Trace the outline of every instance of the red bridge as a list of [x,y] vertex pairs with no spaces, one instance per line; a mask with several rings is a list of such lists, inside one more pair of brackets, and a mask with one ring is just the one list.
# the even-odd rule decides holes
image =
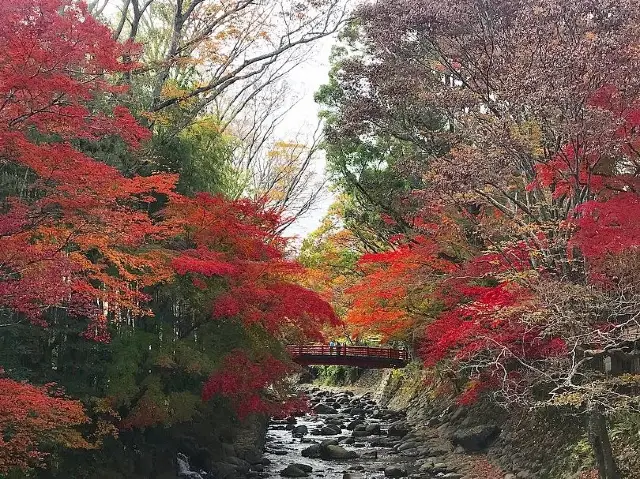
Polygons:
[[400,368],[406,366],[410,359],[408,351],[402,349],[350,346],[306,345],[293,345],[287,347],[289,354],[296,363],[306,366],[311,365],[341,365],[372,369],[393,368]]

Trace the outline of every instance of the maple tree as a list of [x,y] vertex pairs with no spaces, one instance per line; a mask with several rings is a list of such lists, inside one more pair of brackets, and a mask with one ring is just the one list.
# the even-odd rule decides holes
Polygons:
[[55,384],[38,387],[4,378],[0,378],[0,429],[3,433],[0,437],[0,474],[6,474],[15,469],[26,469],[30,467],[39,466],[47,454],[46,447],[55,444],[70,448],[87,448],[92,447],[75,427],[89,422],[80,401],[68,399],[55,389]]
[[[174,177],[125,178],[115,169],[89,158],[73,146],[72,140],[96,138],[103,135],[117,135],[134,148],[150,134],[138,125],[126,108],[117,105],[111,113],[93,112],[85,105],[88,100],[104,92],[118,93],[119,88],[109,86],[108,75],[126,71],[129,67],[117,61],[126,48],[112,40],[107,29],[86,15],[83,5],[51,0],[37,3],[27,2],[3,5],[2,42],[3,48],[2,95],[3,99],[1,141],[4,156],[3,171],[16,179],[15,189],[4,193],[4,210],[2,214],[2,305],[34,321],[47,322],[43,315],[51,307],[65,307],[69,313],[88,317],[92,323],[86,334],[105,340],[104,320],[122,307],[136,310],[143,296],[140,290],[147,280],[156,281],[152,273],[153,253],[136,256],[130,252],[161,232],[149,216],[139,210],[139,205],[153,201],[151,194],[171,192]],[[109,268],[115,268],[119,276],[110,273]],[[136,288],[131,287],[134,281],[140,282]]]
[[[0,213],[0,291],[2,359],[9,377],[47,384],[56,378],[70,393],[83,397],[84,404],[40,387],[4,378],[0,414],[10,457],[1,455],[1,471],[45,466],[45,451],[39,452],[41,442],[73,448],[95,447],[76,428],[98,420],[91,426],[115,433],[114,423],[132,438],[147,428],[187,421],[207,406],[199,399],[224,394],[250,395],[237,412],[274,412],[277,405],[286,410],[287,404],[270,401],[262,391],[289,372],[281,341],[287,338],[318,337],[324,325],[338,321],[330,306],[314,293],[295,284],[303,268],[286,258],[286,240],[277,234],[283,218],[264,203],[194,192],[176,174],[124,175],[119,169],[91,156],[124,158],[144,154],[153,133],[139,124],[129,110],[120,103],[129,90],[130,73],[137,68],[138,46],[115,41],[110,30],[92,17],[84,3],[67,0],[22,0],[0,5],[0,41],[3,59],[0,71],[0,142],[3,204]],[[268,368],[269,376],[236,391],[224,381],[225,356],[254,354],[262,359],[253,367],[257,371]],[[219,140],[216,129],[197,124],[184,132],[183,141],[200,145]],[[221,151],[224,145],[215,142],[210,149]],[[219,378],[225,386],[216,390]]]
[[[562,4],[553,2],[461,1],[445,5],[418,0],[362,5],[356,22],[345,33],[346,44],[325,100],[332,109],[327,138],[338,162],[353,161],[368,146],[367,162],[402,178],[420,177],[421,183],[395,201],[388,221],[402,227],[409,253],[420,249],[410,241],[421,234],[412,219],[432,215],[429,222],[451,226],[458,234],[447,237],[427,232],[440,258],[449,258],[455,266],[435,280],[407,269],[408,276],[381,289],[389,274],[407,267],[402,253],[386,252],[370,274],[369,288],[378,291],[378,299],[369,298],[366,278],[355,301],[373,310],[399,305],[390,318],[407,317],[410,292],[402,286],[416,284],[418,297],[440,306],[426,313],[422,353],[428,365],[440,364],[468,382],[462,401],[473,400],[485,388],[507,403],[534,407],[573,404],[578,412],[589,416],[595,454],[602,477],[619,477],[612,459],[602,413],[637,408],[637,399],[629,390],[638,377],[632,373],[623,378],[605,374],[597,364],[605,358],[632,358],[629,346],[637,326],[637,277],[627,269],[637,260],[638,177],[637,132],[638,82],[627,68],[637,63],[637,12],[631,2]],[[366,190],[352,167],[339,170],[339,181],[360,186],[359,193],[372,204],[372,190]],[[389,138],[408,146],[394,150],[384,148]],[[383,250],[396,250],[388,235],[381,244]],[[396,293],[391,303],[385,294]]]

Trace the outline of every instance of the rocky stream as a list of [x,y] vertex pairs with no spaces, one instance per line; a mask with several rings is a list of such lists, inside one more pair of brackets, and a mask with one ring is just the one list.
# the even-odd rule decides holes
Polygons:
[[408,418],[405,411],[388,409],[375,400],[372,393],[356,394],[351,391],[310,387],[305,391],[311,402],[311,412],[303,416],[270,421],[263,447],[249,454],[236,452],[221,462],[210,473],[190,471],[188,457],[180,455],[178,459],[178,476],[193,479],[248,479],[294,477],[334,479],[377,479],[406,477],[417,479],[534,479],[538,476],[525,470],[509,473],[489,464],[484,454],[477,454],[493,444],[502,432],[497,426],[484,426],[451,428],[450,420],[455,421],[459,413],[449,411],[446,417],[433,417],[429,420],[417,422]]
[[[406,419],[404,411],[394,411],[381,406],[374,400],[371,394],[357,395],[349,391],[332,391],[312,388],[308,391],[313,412],[302,417],[270,422],[264,456],[261,464],[253,465],[256,477],[301,477],[335,479],[371,479],[400,477],[458,479],[477,477],[488,477],[466,464],[462,467],[449,460],[456,448],[450,440],[441,439],[436,431],[413,428]],[[477,431],[467,437],[459,437],[458,454],[465,448],[473,448],[491,440],[499,431]]]

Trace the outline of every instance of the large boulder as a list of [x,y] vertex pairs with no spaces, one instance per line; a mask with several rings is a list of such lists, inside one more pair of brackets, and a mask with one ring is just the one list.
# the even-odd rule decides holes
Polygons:
[[321,456],[323,459],[334,460],[341,460],[354,459],[358,457],[357,453],[353,451],[350,451],[340,446],[334,445],[329,445],[321,449]]
[[320,414],[337,414],[337,410],[333,407],[323,403],[318,403],[313,409],[315,413]]
[[461,446],[465,451],[470,452],[481,451],[491,444],[500,435],[501,430],[498,426],[492,425],[483,425],[465,429],[460,429],[454,432],[451,437],[451,441],[454,446]]
[[301,477],[308,477],[308,473],[303,470],[299,468],[297,464],[291,464],[281,471],[280,470],[280,475],[284,477],[298,478]]

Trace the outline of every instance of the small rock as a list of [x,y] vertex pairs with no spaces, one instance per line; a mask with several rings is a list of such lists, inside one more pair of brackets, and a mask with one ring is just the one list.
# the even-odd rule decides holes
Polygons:
[[307,426],[303,425],[298,425],[293,428],[292,432],[294,436],[303,436],[307,434],[308,430]]

